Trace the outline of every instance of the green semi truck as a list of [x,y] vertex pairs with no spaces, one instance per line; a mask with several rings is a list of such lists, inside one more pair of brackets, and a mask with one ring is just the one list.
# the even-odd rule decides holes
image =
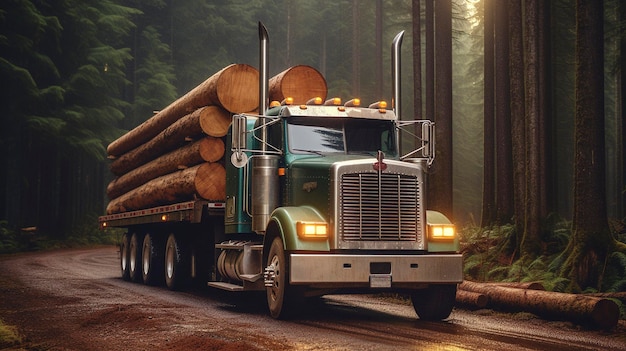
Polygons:
[[[307,104],[267,103],[267,31],[260,23],[260,110],[258,114],[239,114],[234,116],[226,140],[226,201],[197,200],[103,216],[99,218],[101,227],[119,227],[128,229],[121,243],[120,264],[123,278],[149,284],[163,280],[169,289],[177,289],[193,281],[214,288],[232,292],[265,290],[269,312],[273,318],[283,318],[295,314],[303,299],[330,294],[396,292],[410,296],[415,310],[421,319],[440,320],[448,317],[454,305],[457,286],[462,280],[462,257],[454,225],[442,213],[426,210],[426,171],[435,158],[434,123],[428,120],[407,121],[399,119],[400,93],[400,49],[403,32],[397,35],[392,44],[394,103],[391,109],[382,101],[363,108],[357,98],[342,104],[338,98],[324,101],[313,96]],[[400,133],[414,137],[416,149],[402,156],[399,146]]]

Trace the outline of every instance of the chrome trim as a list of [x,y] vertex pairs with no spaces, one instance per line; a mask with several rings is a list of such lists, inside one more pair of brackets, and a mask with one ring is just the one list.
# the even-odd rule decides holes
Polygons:
[[377,159],[365,159],[352,161],[338,162],[331,167],[331,203],[333,218],[331,224],[333,236],[331,247],[338,249],[401,250],[426,250],[426,211],[424,206],[425,192],[423,163],[410,163],[385,159],[386,170],[382,172],[376,171],[373,166]]
[[403,283],[459,283],[463,281],[462,262],[462,254],[396,255],[357,255],[335,254],[290,254],[290,283],[303,285],[310,284],[335,284],[335,287],[347,286],[355,283],[369,283],[370,276],[374,275],[370,270],[370,263],[387,262],[391,265],[391,276],[392,284]]

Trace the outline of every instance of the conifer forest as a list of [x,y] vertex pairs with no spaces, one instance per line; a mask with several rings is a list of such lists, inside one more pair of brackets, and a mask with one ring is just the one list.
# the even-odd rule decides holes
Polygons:
[[452,217],[462,235],[466,275],[476,280],[547,281],[547,289],[567,291],[626,291],[626,54],[626,4],[619,0],[586,1],[582,0],[374,0],[3,0],[0,4],[0,120],[0,249],[10,253],[9,244],[27,228],[36,228],[37,235],[58,240],[99,234],[97,219],[107,206],[106,186],[112,178],[106,151],[107,145],[232,62],[258,66],[258,21],[263,22],[270,34],[269,56],[270,77],[296,64],[312,65],[327,79],[329,97],[359,98],[366,104],[380,100],[391,101],[390,42],[399,31],[406,31],[402,55],[402,119],[433,119],[437,127],[437,157],[429,172],[429,206]]

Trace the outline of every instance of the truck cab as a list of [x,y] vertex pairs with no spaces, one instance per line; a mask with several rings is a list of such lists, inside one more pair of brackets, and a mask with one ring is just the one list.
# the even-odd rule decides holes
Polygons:
[[[292,311],[304,296],[346,292],[399,291],[411,294],[415,308],[422,318],[439,319],[447,317],[454,303],[456,284],[462,281],[461,258],[458,239],[451,222],[442,214],[426,210],[426,171],[434,156],[434,124],[430,121],[398,121],[394,112],[381,103],[364,108],[353,100],[344,105],[336,98],[323,103],[311,98],[312,103],[297,105],[283,104],[270,108],[264,116],[248,115],[235,116],[230,137],[231,163],[227,166],[226,235],[252,231],[262,237],[243,244],[259,250],[256,267],[262,267],[270,314],[279,318]],[[403,158],[399,151],[400,131],[416,136],[420,146]],[[226,278],[251,283],[247,278],[259,279],[260,270],[252,267],[248,273],[241,267],[242,277],[230,276]],[[226,242],[221,247],[227,251],[230,244]],[[241,257],[240,262],[251,261]]]

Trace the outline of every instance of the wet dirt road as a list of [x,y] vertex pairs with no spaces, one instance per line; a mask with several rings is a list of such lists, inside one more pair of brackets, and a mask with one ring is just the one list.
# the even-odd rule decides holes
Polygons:
[[289,321],[272,320],[265,311],[263,296],[248,294],[232,298],[213,290],[195,290],[183,292],[171,292],[164,288],[147,286],[123,281],[119,276],[117,247],[102,247],[90,249],[64,250],[0,257],[0,318],[7,324],[17,326],[24,341],[19,345],[0,345],[12,349],[47,350],[377,350],[626,350],[626,324],[622,320],[615,330],[608,332],[586,330],[567,322],[545,321],[528,314],[504,314],[487,310],[477,311],[455,310],[446,322],[425,322],[418,319],[410,305],[399,300],[380,297],[347,295],[326,297],[309,307],[300,318]]

